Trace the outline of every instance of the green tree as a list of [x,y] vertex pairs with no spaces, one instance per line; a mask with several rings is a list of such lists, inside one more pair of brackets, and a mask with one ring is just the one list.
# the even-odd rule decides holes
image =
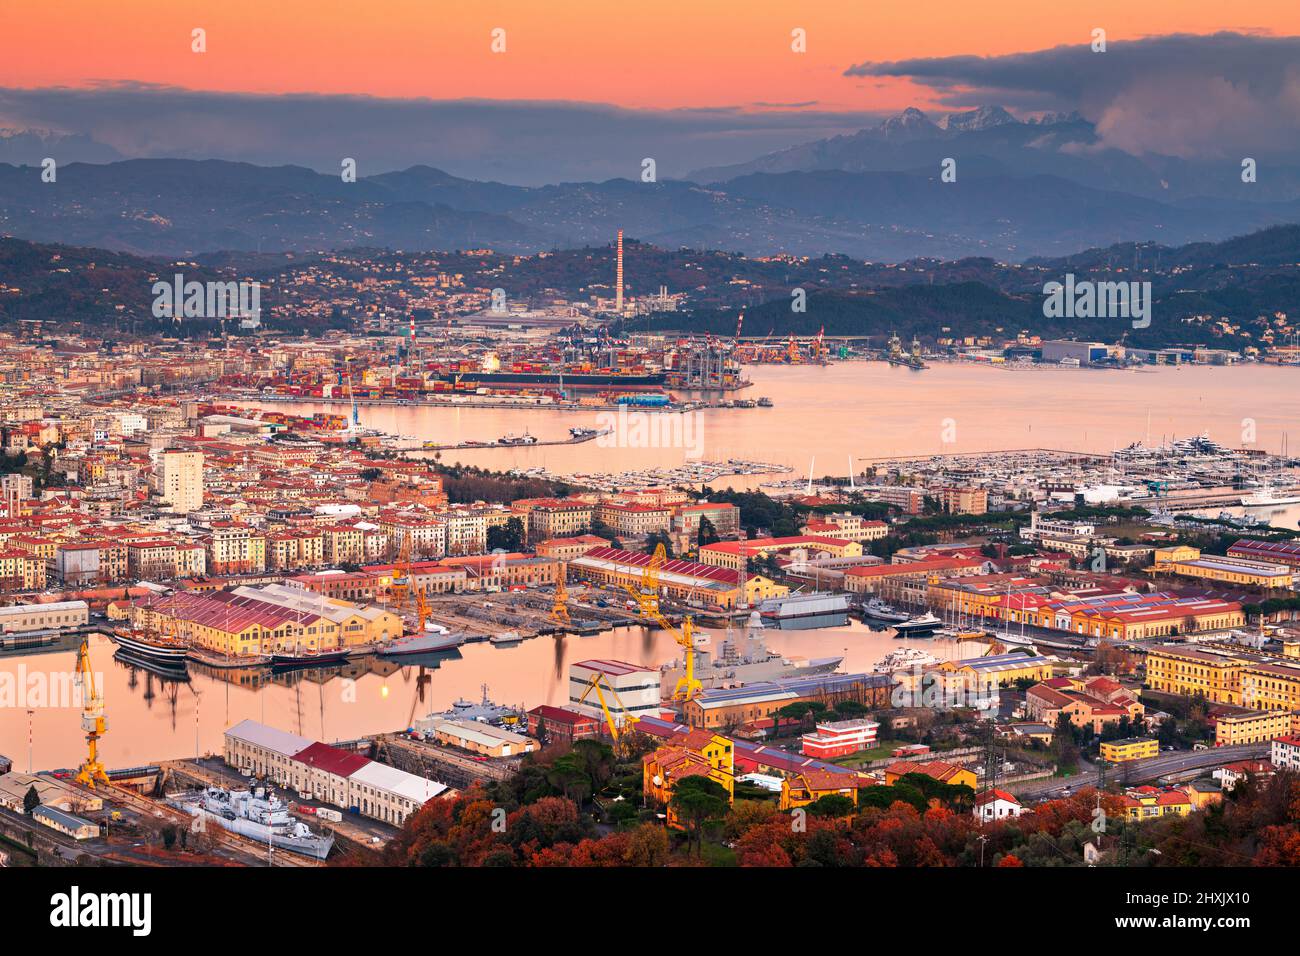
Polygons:
[[724,818],[730,806],[729,795],[723,786],[706,776],[688,776],[678,781],[674,786],[670,806],[679,820],[687,824],[690,841],[694,844],[697,856],[701,855],[704,829],[710,823]]
[[41,805],[41,801],[38,793],[34,785],[29,787],[28,791],[24,794],[23,804],[24,812],[29,814],[37,807]]
[[824,817],[842,817],[852,815],[857,807],[851,798],[838,794],[824,796],[807,806],[807,811],[810,815]]
[[718,542],[720,538],[715,526],[707,517],[702,517],[697,532],[697,547],[703,547]]
[[516,552],[522,550],[525,534],[521,519],[517,517],[512,517],[503,525],[498,525],[489,528],[487,534],[487,547],[489,551],[501,550],[509,552]]

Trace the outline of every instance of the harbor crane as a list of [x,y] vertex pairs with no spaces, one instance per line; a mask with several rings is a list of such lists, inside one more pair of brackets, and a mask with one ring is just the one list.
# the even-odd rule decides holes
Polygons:
[[88,635],[83,635],[78,655],[75,683],[80,690],[82,701],[82,711],[81,722],[87,746],[87,757],[78,770],[74,780],[93,790],[97,781],[107,784],[110,780],[98,757],[98,741],[106,733],[106,722],[103,696],[96,684],[89,660]]
[[[613,742],[615,751],[621,753],[626,747],[626,737],[635,731],[638,718],[629,712],[618,694],[608,682],[603,673],[597,672],[592,676],[579,700],[580,705],[584,703],[594,689]],[[605,696],[606,690],[619,707],[622,720],[621,726],[614,718]]]
[[625,588],[637,604],[641,615],[652,620],[662,629],[671,635],[684,650],[684,672],[674,688],[673,700],[684,701],[693,699],[702,688],[702,684],[695,676],[695,642],[692,618],[688,615],[684,618],[681,631],[673,626],[662,613],[659,601],[659,572],[666,562],[666,549],[661,542],[643,571],[640,589]]
[[411,544],[411,538],[409,533],[403,537],[393,569],[390,592],[392,597],[394,607],[401,609],[405,608],[412,589],[412,575],[410,558]]
[[549,618],[556,623],[567,627],[572,623],[567,604],[568,596],[564,579],[562,574],[556,584],[553,607]]
[[351,416],[347,430],[350,435],[355,435],[360,428],[358,403],[355,394],[350,364],[352,356],[346,356],[344,360],[344,375],[347,392],[347,396],[351,406]]

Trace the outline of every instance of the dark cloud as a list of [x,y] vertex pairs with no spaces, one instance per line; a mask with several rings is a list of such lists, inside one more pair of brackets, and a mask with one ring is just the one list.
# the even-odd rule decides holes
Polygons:
[[1300,38],[1237,33],[1221,33],[1207,36],[1171,35],[1108,43],[1106,53],[1093,53],[1088,36],[1078,45],[993,57],[962,56],[857,64],[845,71],[845,76],[907,78],[932,90],[943,104],[956,108],[997,102],[1022,111],[1077,110],[1095,123],[1105,143],[1132,152],[1185,156],[1245,155],[1245,151],[1287,153],[1300,147]]
[[423,163],[463,176],[529,185],[639,176],[643,157],[655,157],[660,178],[669,178],[700,167],[744,161],[756,155],[875,124],[879,113],[818,111],[793,103],[784,108],[750,109],[734,106],[711,109],[637,110],[602,104],[549,101],[426,100],[301,94],[261,95],[203,92],[149,85],[114,83],[85,88],[0,89],[0,127],[48,129],[86,136],[126,157],[218,158],[264,164],[292,163],[323,171],[337,171],[342,157],[355,157],[362,176]]

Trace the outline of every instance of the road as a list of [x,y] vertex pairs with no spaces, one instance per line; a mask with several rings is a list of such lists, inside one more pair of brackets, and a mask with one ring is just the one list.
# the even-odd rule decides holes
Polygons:
[[[1108,767],[1107,779],[1113,782],[1122,778],[1133,784],[1149,782],[1166,775],[1201,769],[1217,768],[1223,764],[1239,760],[1268,757],[1271,746],[1269,742],[1215,748],[1202,751],[1179,751]],[[1063,796],[1065,791],[1096,784],[1096,768],[1090,768],[1091,772],[1082,772],[1067,778],[1049,778],[1008,785],[1006,788],[1018,796],[1045,799]]]

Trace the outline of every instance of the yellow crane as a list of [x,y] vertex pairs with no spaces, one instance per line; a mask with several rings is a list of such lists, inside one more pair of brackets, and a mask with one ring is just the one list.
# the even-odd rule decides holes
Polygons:
[[659,571],[667,561],[665,546],[660,543],[643,571],[640,590],[625,588],[636,602],[642,616],[651,619],[662,629],[669,633],[684,650],[684,673],[675,686],[672,699],[681,701],[693,699],[702,688],[702,684],[695,676],[695,643],[692,617],[685,616],[680,632],[662,614],[659,603]]
[[641,582],[641,595],[634,595],[644,614],[649,612],[645,608],[652,607],[657,613],[659,602],[659,572],[667,562],[667,555],[665,546],[661,541],[656,547],[649,562],[642,571]]
[[[638,718],[628,712],[620,697],[601,672],[597,672],[591,677],[578,703],[583,704],[594,689],[603,714],[616,750],[621,752],[626,746],[625,737],[635,731]],[[602,683],[619,707],[622,717],[622,725],[616,722],[601,687]]]
[[96,685],[90,663],[88,647],[88,636],[84,636],[79,649],[75,681],[80,690],[82,699],[82,714],[81,721],[88,750],[86,759],[81,765],[74,779],[93,790],[97,781],[107,784],[109,779],[105,770],[98,758],[98,741],[106,731],[106,722],[103,697]]
[[417,632],[422,632],[427,624],[429,613],[429,606],[425,596],[425,588],[418,588],[416,591],[416,605],[417,619],[416,628]]
[[557,582],[552,610],[550,616],[551,620],[566,627],[571,624],[571,620],[567,605],[568,596],[563,575]]
[[400,609],[405,608],[412,588],[412,579],[410,561],[411,540],[409,533],[403,537],[393,569],[392,581],[390,591],[394,607]]

